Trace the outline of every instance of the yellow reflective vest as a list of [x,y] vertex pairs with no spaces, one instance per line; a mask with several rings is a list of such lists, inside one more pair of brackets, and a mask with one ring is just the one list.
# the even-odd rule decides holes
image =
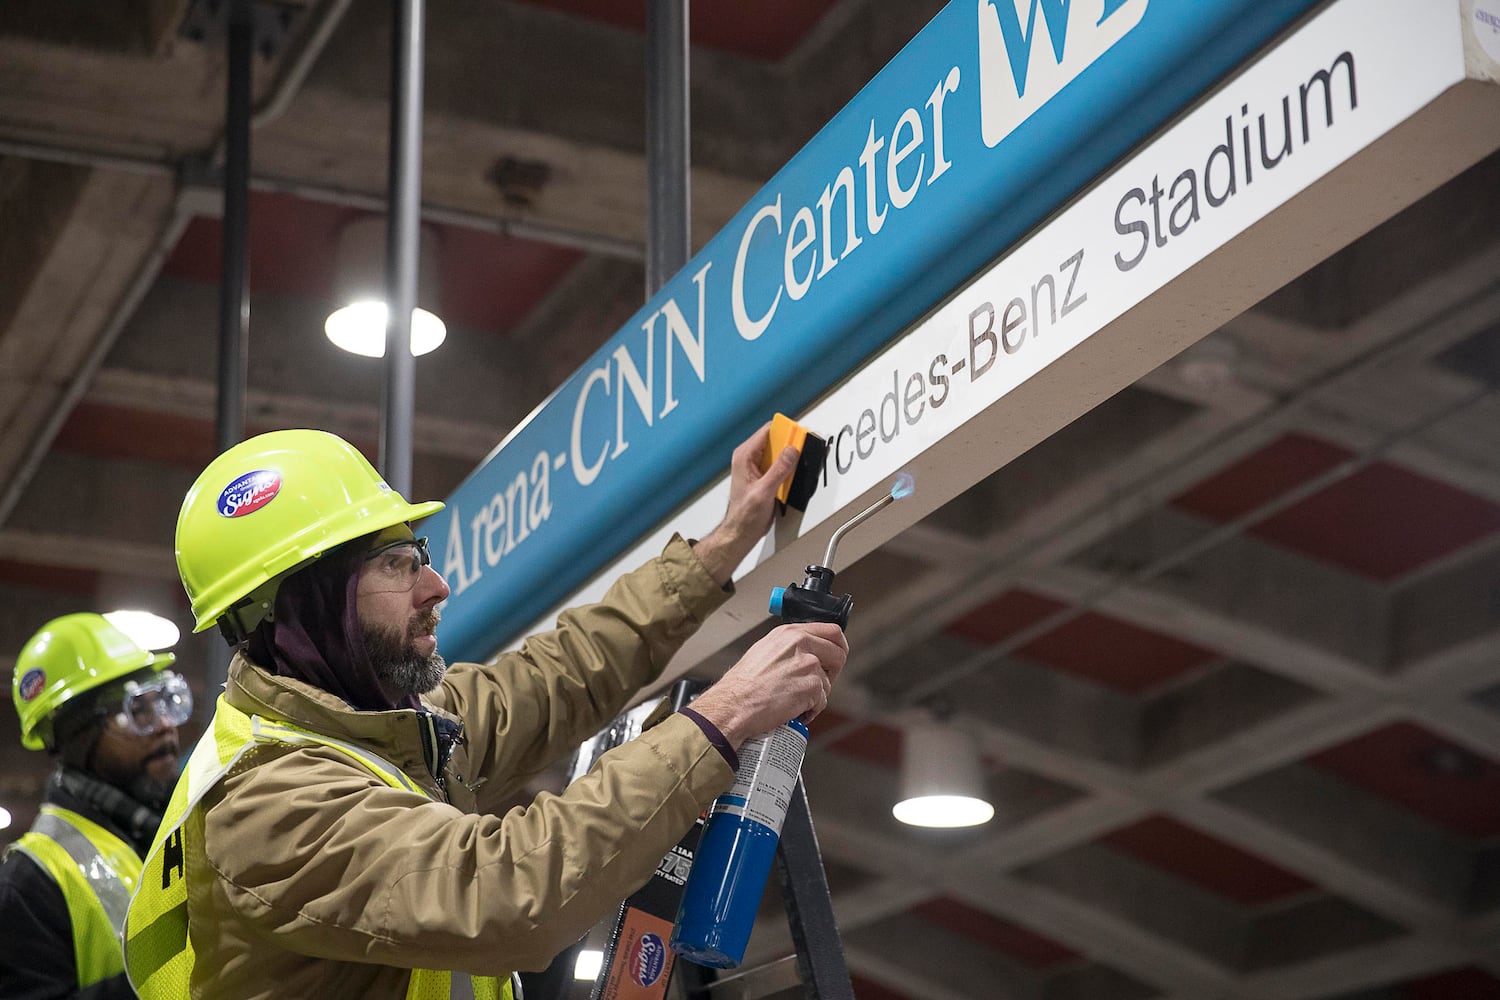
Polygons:
[[[188,890],[186,882],[185,839],[202,835],[202,818],[193,809],[256,743],[316,744],[341,752],[387,785],[427,796],[425,791],[396,766],[361,747],[280,722],[241,712],[220,696],[209,732],[199,741],[174,792],[157,835],[146,858],[140,886],[129,903],[124,932],[125,964],[132,985],[143,1000],[177,1000],[187,997],[195,957],[188,931]],[[515,1000],[518,994],[511,981],[436,970],[412,970],[406,1000],[443,1000],[472,997],[476,1000]]]
[[143,864],[134,850],[118,837],[78,813],[45,803],[32,827],[10,848],[26,855],[53,878],[63,893],[70,918],[79,988],[87,987],[124,971],[121,936],[129,900],[140,879]]

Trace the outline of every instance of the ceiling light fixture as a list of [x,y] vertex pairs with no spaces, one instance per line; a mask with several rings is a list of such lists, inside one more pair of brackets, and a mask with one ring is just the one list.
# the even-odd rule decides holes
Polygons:
[[[360,356],[379,358],[385,355],[387,333],[388,305],[384,302],[386,222],[383,216],[364,216],[345,225],[339,236],[336,265],[335,300],[339,305],[325,320],[325,334],[334,345]],[[423,226],[420,232],[417,298],[411,321],[411,352],[415,357],[430,353],[443,343],[447,327],[437,314],[438,282],[437,238],[431,227]]]
[[164,650],[173,646],[180,640],[180,631],[177,625],[165,618],[148,611],[140,610],[119,610],[106,613],[102,616],[144,650]]
[[5,809],[4,807],[0,807],[0,830],[6,829],[11,826],[13,819],[12,815],[9,810]]
[[908,825],[936,828],[955,828],[981,825],[993,818],[994,808],[988,800],[977,743],[970,734],[948,725],[920,723],[908,727],[904,732],[900,784],[901,797],[891,811],[897,820]]
[[[364,300],[351,303],[331,313],[325,321],[325,334],[332,343],[348,352],[368,357],[384,357],[386,345],[388,308],[386,302],[375,300]],[[413,356],[420,356],[431,352],[441,345],[446,336],[446,326],[435,314],[420,308],[415,308],[412,315],[411,334],[411,352]]]
[[596,980],[601,969],[603,955],[602,951],[594,949],[584,949],[578,953],[575,963],[574,980]]

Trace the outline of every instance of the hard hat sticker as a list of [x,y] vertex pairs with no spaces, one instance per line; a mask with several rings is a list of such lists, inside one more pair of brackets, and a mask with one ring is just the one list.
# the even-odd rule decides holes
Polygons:
[[242,476],[231,483],[221,493],[217,503],[218,514],[230,518],[245,516],[262,508],[277,496],[282,484],[282,478],[276,470],[259,470]]
[[22,675],[18,687],[18,692],[22,701],[28,702],[34,700],[42,691],[46,683],[45,671],[40,668],[33,668]]

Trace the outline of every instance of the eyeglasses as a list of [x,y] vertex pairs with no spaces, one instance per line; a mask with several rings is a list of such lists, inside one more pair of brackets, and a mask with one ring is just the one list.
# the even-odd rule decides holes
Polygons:
[[377,547],[365,556],[365,569],[361,580],[377,592],[408,592],[415,584],[423,568],[431,564],[426,536],[414,539],[405,539]]
[[183,724],[190,718],[194,704],[191,691],[185,679],[175,672],[166,671],[145,682],[126,681],[120,710],[113,715],[114,722],[120,727],[140,735],[148,735],[164,728],[174,728]]

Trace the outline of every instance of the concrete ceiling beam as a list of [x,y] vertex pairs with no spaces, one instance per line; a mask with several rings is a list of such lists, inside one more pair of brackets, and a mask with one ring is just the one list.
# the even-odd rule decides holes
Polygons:
[[[213,423],[217,387],[208,381],[123,369],[108,368],[100,372],[86,398],[91,403],[140,411],[167,413]],[[251,389],[246,396],[247,407],[257,422],[272,426],[317,427],[350,439],[370,440],[379,433],[379,411],[376,402],[358,403]],[[493,424],[463,421],[418,412],[413,420],[413,443],[416,453],[455,458],[475,465],[491,451],[508,428]]]
[[[1338,607],[1351,619],[1384,626],[1380,596],[1340,576],[1314,569],[1301,576],[1295,557],[1258,553],[1267,557],[1253,566],[1224,557],[1194,561],[1191,581],[1125,583],[1107,567],[1078,563],[1037,569],[1024,581],[1037,591],[1067,602],[1084,600],[1108,588],[1107,595],[1097,601],[1098,610],[1147,629],[1179,636],[1190,642],[1329,693],[1377,690],[1390,686],[1364,662],[1339,648],[1340,642],[1314,641],[1299,624],[1307,617],[1306,608],[1297,601],[1269,600],[1258,606],[1254,599],[1283,587],[1303,597],[1308,606]],[[1236,580],[1245,583],[1232,598],[1217,596],[1216,591],[1231,587]],[[1087,563],[1102,563],[1101,557],[1086,555]],[[1216,583],[1204,583],[1211,572]],[[1253,588],[1245,580],[1260,580]]]
[[1394,983],[1402,983],[1465,966],[1469,959],[1468,953],[1451,942],[1420,935],[1410,935],[1325,956],[1287,968],[1263,972],[1245,977],[1244,984],[1249,996],[1275,997],[1281,1000],[1320,1000],[1332,996],[1362,996],[1361,989],[1376,989]]
[[171,183],[158,178],[99,172],[89,174],[36,262],[33,272],[0,335],[0,476],[7,489],[0,501],[0,523],[4,523],[35,468],[36,461],[102,361],[128,313],[159,268],[162,247],[179,229]]
[[1184,808],[1198,816],[1200,822],[1214,819],[1213,809],[1217,804],[1245,815],[1238,828],[1218,820],[1213,826],[1238,843],[1256,843],[1263,856],[1286,863],[1294,871],[1313,873],[1328,887],[1403,922],[1434,921],[1460,916],[1469,905],[1477,858],[1462,838],[1310,765],[1291,765],[1218,791],[1211,799]]
[[0,35],[22,36],[61,48],[85,48],[103,52],[143,55],[158,55],[170,44],[173,34],[190,4],[190,0],[119,0],[103,5],[82,0],[9,0],[0,10]]
[[66,534],[7,528],[0,531],[0,559],[22,563],[168,581],[176,585],[179,579],[174,556],[170,546],[105,538],[85,538]]
[[1113,913],[1045,885],[1013,875],[980,872],[967,879],[965,894],[970,900],[985,900],[987,909],[1157,987],[1188,988],[1195,996],[1239,1000],[1249,996],[1236,988],[1231,977],[1222,967],[1187,947]]

